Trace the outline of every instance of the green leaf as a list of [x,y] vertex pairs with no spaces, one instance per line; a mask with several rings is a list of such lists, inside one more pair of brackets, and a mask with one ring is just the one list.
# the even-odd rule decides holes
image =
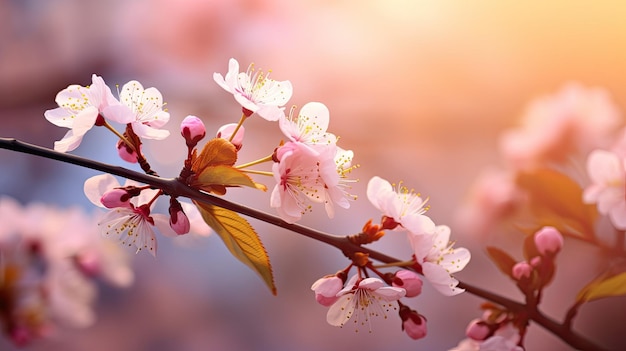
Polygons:
[[207,186],[217,185],[226,186],[245,186],[263,189],[263,186],[259,187],[259,184],[255,183],[249,176],[240,170],[231,166],[225,165],[218,165],[205,167],[201,173],[197,175],[197,177],[192,184],[193,187],[198,187],[202,189]]
[[510,277],[514,279],[512,275],[512,270],[513,266],[517,263],[515,259],[511,257],[507,252],[495,247],[489,246],[486,248],[490,258],[494,262],[501,272]]
[[259,275],[270,289],[275,296],[277,292],[275,285],[271,265],[266,251],[260,239],[255,231],[249,223],[235,212],[219,207],[197,201],[193,201],[198,208],[204,220],[221,238],[233,256],[248,266]]
[[550,169],[541,169],[530,172],[524,172],[519,174],[516,181],[518,185],[528,193],[529,206],[535,217],[538,227],[549,225],[558,229],[562,234],[581,238],[591,241],[595,241],[595,234],[594,225],[598,215],[595,205],[582,203],[582,188],[573,180],[564,174]]
[[576,300],[578,304],[602,298],[626,295],[626,272],[622,272],[617,274],[606,273],[599,276],[584,287],[578,294]]

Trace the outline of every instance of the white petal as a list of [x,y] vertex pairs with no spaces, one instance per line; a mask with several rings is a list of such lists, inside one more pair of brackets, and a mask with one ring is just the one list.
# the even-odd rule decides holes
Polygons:
[[389,193],[393,192],[391,184],[387,181],[377,176],[373,176],[368,183],[367,190],[367,196],[369,200],[373,205],[373,206],[382,211],[383,207],[382,208],[381,203],[384,197],[388,197]]
[[100,200],[104,193],[117,187],[120,187],[120,185],[116,178],[110,174],[106,174],[98,175],[90,178],[85,181],[84,186],[84,192],[87,198],[94,204],[100,207],[104,207]]
[[406,290],[402,288],[386,286],[377,289],[372,293],[377,296],[378,296],[384,300],[389,301],[396,301],[402,298],[406,295]]
[[327,321],[330,325],[335,326],[343,326],[349,319],[353,315],[355,307],[354,298],[354,294],[347,294],[342,296],[332,305],[331,305],[327,313]]
[[417,263],[422,264],[428,255],[431,250],[433,246],[434,234],[417,234],[410,232],[408,236],[412,249],[417,261]]
[[171,227],[169,222],[170,218],[168,215],[160,214],[152,214],[151,216],[154,221],[155,225],[155,226],[163,236],[170,237],[177,237],[178,235]]
[[455,273],[461,271],[469,262],[471,258],[471,252],[465,248],[457,248],[449,252],[444,255],[442,261],[438,263],[443,266],[449,273]]
[[431,284],[434,288],[444,295],[447,296],[452,296],[464,292],[464,289],[457,288],[458,281],[449,274],[445,269],[445,268],[437,264],[429,262],[424,262],[422,265],[422,269],[425,277]]
[[146,124],[140,122],[136,122],[132,124],[133,130],[138,136],[143,137],[147,139],[162,140],[168,137],[171,134],[168,130],[152,128],[152,127]]

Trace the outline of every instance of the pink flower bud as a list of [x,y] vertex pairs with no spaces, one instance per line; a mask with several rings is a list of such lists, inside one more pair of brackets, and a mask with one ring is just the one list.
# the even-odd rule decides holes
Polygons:
[[530,265],[535,268],[541,267],[540,266],[542,262],[541,257],[542,256],[536,256],[530,259]]
[[423,283],[419,275],[413,271],[405,270],[400,270],[395,273],[394,278],[392,282],[392,286],[401,288],[405,289],[406,293],[405,297],[413,297],[418,296],[421,292]]
[[181,134],[185,139],[187,146],[191,148],[196,146],[199,141],[205,137],[206,133],[206,129],[201,119],[195,116],[189,115],[181,122]]
[[533,268],[529,263],[524,261],[525,262],[520,262],[515,264],[512,269],[512,275],[516,280],[520,280],[524,278],[530,278],[531,274],[532,274]]
[[557,253],[561,250],[564,241],[563,237],[559,231],[555,227],[546,226],[541,229],[535,233],[534,237],[534,241],[537,248],[539,252],[543,255],[553,255]]
[[103,205],[107,208],[116,208],[121,207],[126,208],[130,208],[133,206],[130,202],[131,197],[126,189],[120,188],[115,188],[115,189],[108,191],[104,193],[100,200]]
[[[217,133],[218,138],[230,139],[237,126],[236,122],[235,123],[227,124],[220,127]],[[244,138],[245,130],[244,126],[240,126],[235,135],[232,139],[231,142],[236,148],[238,151],[242,147],[242,143]]]
[[190,229],[190,222],[188,218],[181,208],[179,209],[175,209],[174,211],[170,210],[170,226],[178,235],[182,235],[188,233]]
[[473,319],[469,324],[466,329],[466,336],[474,340],[479,341],[485,340],[491,333],[489,326],[483,320],[479,319]]
[[121,159],[130,163],[137,163],[138,161],[138,157],[137,153],[120,140],[117,144],[117,150],[119,155]]
[[324,306],[329,306],[333,304],[339,297],[336,296],[339,291],[343,288],[343,283],[342,279],[335,275],[323,277],[314,282],[311,288],[315,293],[315,297],[317,302]]
[[99,275],[101,271],[101,262],[100,258],[97,253],[93,250],[86,250],[81,252],[75,256],[74,261],[79,270],[88,277],[95,277]]
[[408,336],[415,340],[420,339],[426,336],[427,332],[427,326],[426,319],[415,311],[406,306],[401,306],[400,309],[399,314],[402,321],[402,330],[406,332]]
[[27,327],[21,326],[16,326],[9,331],[9,335],[13,343],[18,347],[23,347],[29,344],[33,337],[32,332],[27,329]]

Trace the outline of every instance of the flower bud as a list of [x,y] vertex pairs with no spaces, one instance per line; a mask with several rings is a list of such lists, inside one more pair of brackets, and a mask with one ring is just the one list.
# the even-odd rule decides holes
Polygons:
[[101,272],[101,262],[100,258],[97,253],[93,250],[85,250],[74,256],[74,262],[78,268],[85,276],[90,277],[94,277],[98,276]]
[[176,200],[173,197],[170,201],[170,206],[169,210],[170,216],[170,227],[179,235],[187,234],[190,230],[190,222],[187,216],[184,212],[180,203]]
[[190,115],[185,117],[181,123],[181,134],[185,139],[186,143],[189,148],[195,147],[199,141],[205,137],[206,133],[206,129],[201,119],[195,116]]
[[541,229],[535,233],[534,237],[534,241],[537,248],[540,253],[545,256],[548,255],[554,255],[559,252],[563,245],[564,239],[560,232],[554,227],[546,226]]
[[480,341],[485,340],[491,334],[491,330],[484,320],[478,319],[473,319],[468,325],[466,329],[466,336],[473,340]]
[[423,283],[419,275],[413,271],[405,270],[400,270],[395,273],[392,283],[392,286],[401,288],[405,289],[406,293],[405,297],[413,297],[418,296],[421,292]]
[[103,205],[107,208],[117,208],[119,207],[130,208],[133,206],[130,202],[131,197],[127,190],[123,188],[115,188],[115,189],[108,191],[104,193],[100,200]]
[[515,264],[512,268],[512,275],[516,280],[520,280],[524,278],[530,278],[531,274],[532,274],[533,268],[529,263],[524,261],[525,262],[520,262]]
[[427,332],[427,326],[426,319],[415,311],[406,306],[401,306],[400,309],[399,314],[402,321],[402,330],[406,332],[408,336],[415,340],[421,339],[426,336]]
[[[230,123],[232,124],[227,124],[220,127],[218,131],[216,136],[219,138],[230,139],[238,124],[234,123]],[[245,128],[242,126],[240,126],[236,133],[234,137],[232,137],[231,143],[235,146],[237,150],[241,149],[245,133]]]
[[399,224],[399,223],[394,220],[394,218],[386,216],[383,216],[382,221],[381,219],[382,229],[387,229],[391,230],[396,228]]
[[137,152],[128,147],[125,143],[120,140],[121,141],[118,141],[116,146],[117,148],[118,153],[121,159],[130,163],[137,163],[138,161],[138,157]]
[[314,282],[311,288],[315,293],[315,297],[317,302],[324,306],[330,306],[338,299],[337,294],[343,287],[343,280],[336,275],[322,277],[315,282]]

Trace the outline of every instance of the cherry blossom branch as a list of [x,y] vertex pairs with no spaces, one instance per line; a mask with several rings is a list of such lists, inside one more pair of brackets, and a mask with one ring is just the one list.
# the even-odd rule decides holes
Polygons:
[[[192,188],[175,178],[163,178],[130,170],[122,167],[107,164],[70,154],[62,153],[46,148],[27,143],[11,138],[0,138],[0,148],[38,156],[84,167],[130,179],[161,189],[166,194],[180,196],[218,206],[297,233],[333,246],[341,250],[346,256],[350,257],[358,252],[366,254],[372,259],[380,262],[389,264],[401,261],[401,260],[351,242],[347,236],[333,235],[297,224],[289,224],[278,217],[246,206],[231,202]],[[537,306],[529,306],[464,282],[459,282],[458,287],[469,293],[503,306],[512,311],[526,313],[529,319],[540,325],[574,348],[579,349],[600,351],[605,349],[571,330],[570,323],[561,324],[546,316],[538,310]]]

